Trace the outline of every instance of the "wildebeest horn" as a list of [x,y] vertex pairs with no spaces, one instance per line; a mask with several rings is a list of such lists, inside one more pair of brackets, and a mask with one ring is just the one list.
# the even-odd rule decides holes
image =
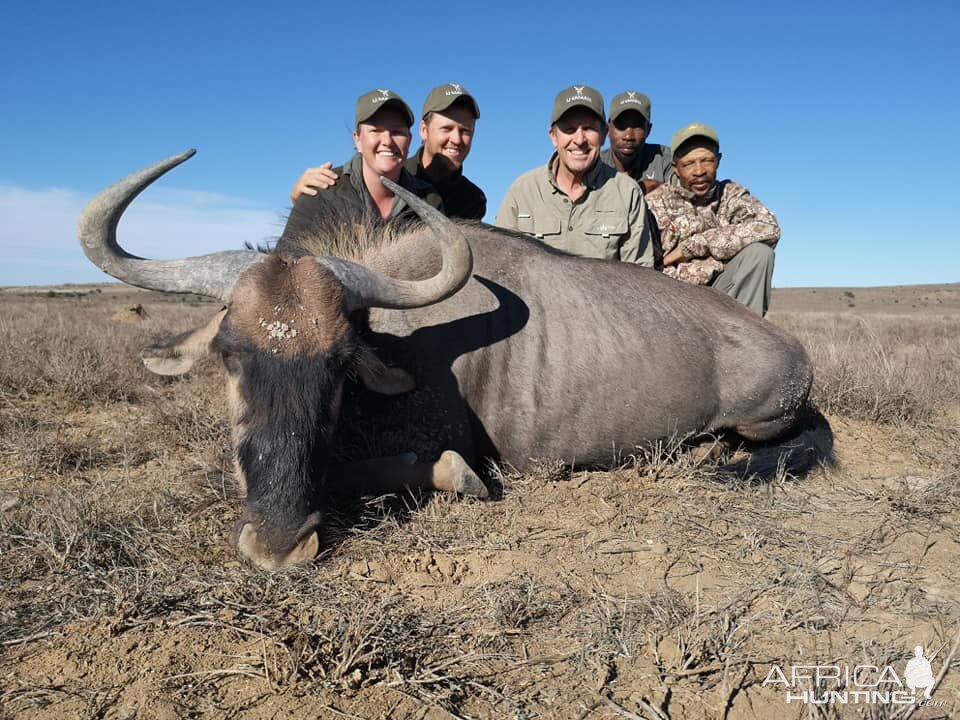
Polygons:
[[193,156],[196,151],[192,149],[161,161],[132,174],[99,193],[83,210],[78,225],[78,236],[86,256],[103,271],[127,284],[148,289],[169,292],[187,292],[227,300],[237,278],[247,267],[263,258],[263,254],[253,251],[228,251],[175,260],[150,260],[131,255],[118,245],[116,237],[117,226],[124,211],[137,195],[163,174]]
[[330,268],[349,291],[348,300],[351,310],[367,307],[398,308],[422,307],[442,300],[456,293],[468,280],[472,270],[472,251],[462,231],[444,215],[417,196],[386,178],[381,176],[380,181],[389,189],[404,200],[432,230],[441,245],[442,267],[435,276],[424,280],[410,281],[391,278],[356,263],[338,258],[324,257],[317,260]]

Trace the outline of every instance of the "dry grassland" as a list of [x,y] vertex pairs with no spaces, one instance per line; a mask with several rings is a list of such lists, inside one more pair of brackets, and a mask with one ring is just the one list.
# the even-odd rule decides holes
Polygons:
[[[502,498],[485,502],[436,495],[342,499],[328,522],[322,558],[309,568],[270,574],[240,564],[226,537],[241,508],[229,461],[229,436],[218,368],[209,360],[183,379],[152,376],[137,361],[141,346],[206,321],[214,305],[107,286],[1,292],[0,305],[0,717],[25,718],[480,718],[907,718],[960,716],[960,565],[960,287],[779,291],[772,319],[803,339],[816,365],[815,401],[833,426],[838,464],[796,479],[782,472],[771,481],[731,476],[716,467],[695,467],[686,453],[669,447],[646,449],[616,472],[580,472],[546,464],[530,475],[501,470]],[[941,679],[930,706],[785,704],[784,688],[762,684],[774,665],[891,665],[901,674],[916,645],[922,645]],[[143,303],[149,316],[131,323],[110,319],[133,301]]]

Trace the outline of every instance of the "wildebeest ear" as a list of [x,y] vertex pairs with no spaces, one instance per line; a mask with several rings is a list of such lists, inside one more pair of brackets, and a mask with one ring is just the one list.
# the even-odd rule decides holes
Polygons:
[[188,372],[198,358],[208,353],[210,343],[217,333],[227,310],[223,308],[204,326],[173,337],[164,342],[145,347],[141,352],[141,358],[146,368],[152,372],[162,375],[180,375]]
[[370,348],[363,348],[357,362],[357,371],[360,379],[366,388],[375,393],[387,395],[396,395],[415,389],[416,383],[413,377],[403,369],[387,367]]

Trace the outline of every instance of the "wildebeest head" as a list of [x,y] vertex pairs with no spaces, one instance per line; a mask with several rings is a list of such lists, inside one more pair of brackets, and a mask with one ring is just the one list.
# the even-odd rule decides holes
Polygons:
[[220,356],[226,373],[238,482],[247,494],[247,505],[234,533],[239,552],[260,566],[271,569],[311,560],[318,550],[322,480],[328,466],[331,439],[337,423],[344,381],[354,375],[375,392],[393,394],[413,389],[413,380],[404,370],[387,368],[358,338],[350,321],[351,312],[372,307],[401,308],[423,307],[449,297],[464,285],[472,270],[472,257],[466,239],[457,227],[422,200],[384,179],[427,223],[441,244],[442,268],[434,277],[418,281],[394,280],[360,264],[342,258],[267,254],[249,250],[224,252],[172,261],[147,260],[130,255],[117,244],[116,228],[123,211],[139,193],[160,176],[194,154],[189,151],[139,171],[105,190],[87,205],[79,222],[79,236],[86,255],[104,271],[131,285],[168,292],[189,292],[219,298],[227,304],[207,326],[144,350],[145,366],[161,375],[186,373],[198,356],[210,351]]

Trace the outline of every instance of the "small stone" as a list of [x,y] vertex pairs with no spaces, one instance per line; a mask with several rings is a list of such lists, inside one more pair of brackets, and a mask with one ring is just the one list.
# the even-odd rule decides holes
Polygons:
[[112,316],[112,320],[118,322],[138,322],[146,319],[150,316],[141,304],[136,304],[127,307],[119,311]]
[[842,565],[838,560],[829,557],[825,557],[816,564],[815,567],[818,572],[824,575],[829,575],[837,572],[842,569]]
[[455,570],[455,562],[452,558],[445,556],[440,556],[435,559],[436,566],[441,575],[447,577],[453,577]]
[[363,680],[363,676],[360,669],[356,669],[345,678],[345,684],[351,689],[358,689],[362,683]]
[[847,586],[847,591],[850,596],[859,603],[863,603],[870,596],[870,588],[865,584],[858,582],[852,582]]

